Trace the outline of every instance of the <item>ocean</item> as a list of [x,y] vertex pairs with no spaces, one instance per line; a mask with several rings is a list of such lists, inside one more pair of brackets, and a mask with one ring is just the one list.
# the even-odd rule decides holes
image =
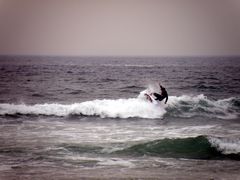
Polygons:
[[[56,57],[34,56],[0,56],[0,179],[128,179],[240,179],[240,57],[94,57]],[[159,92],[159,83],[165,87],[169,96],[167,104],[162,101],[152,103],[145,99],[144,93]]]

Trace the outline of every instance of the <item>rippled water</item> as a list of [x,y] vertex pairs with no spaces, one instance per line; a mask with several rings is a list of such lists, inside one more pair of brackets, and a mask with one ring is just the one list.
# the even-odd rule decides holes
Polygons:
[[[200,176],[204,179],[215,178],[223,178],[230,179],[238,177],[240,168],[240,123],[239,119],[240,105],[240,63],[239,58],[134,58],[109,57],[105,58],[95,57],[74,58],[70,57],[2,57],[0,59],[0,164],[1,178],[6,179],[19,177],[48,179],[48,177],[59,179],[87,177],[97,177],[104,171],[102,178],[124,177],[129,178],[156,178],[161,174],[164,178],[175,177],[188,178],[192,179]],[[159,91],[158,82],[165,86],[169,95],[169,100],[167,104],[159,103],[149,103],[144,96],[144,92]],[[192,172],[192,176],[186,176],[186,171]]]

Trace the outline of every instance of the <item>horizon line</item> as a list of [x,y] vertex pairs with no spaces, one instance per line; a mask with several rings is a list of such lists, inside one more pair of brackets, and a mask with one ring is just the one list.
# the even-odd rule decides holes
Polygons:
[[239,55],[235,54],[237,55],[63,55],[45,54],[9,54],[0,54],[1,57],[6,56],[11,57],[15,56],[24,57],[71,57],[75,58],[79,57],[94,58],[100,57],[111,58],[126,58],[130,57],[135,58],[143,58],[147,57],[154,58],[160,58],[158,57],[165,58],[183,58],[188,57],[201,58],[206,58],[223,57],[236,57],[234,58],[240,57],[240,53]]

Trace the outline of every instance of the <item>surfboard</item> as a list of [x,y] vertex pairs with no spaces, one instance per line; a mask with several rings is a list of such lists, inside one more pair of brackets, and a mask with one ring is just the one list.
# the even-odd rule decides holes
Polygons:
[[150,95],[146,93],[144,94],[146,98],[146,99],[152,103],[153,101]]

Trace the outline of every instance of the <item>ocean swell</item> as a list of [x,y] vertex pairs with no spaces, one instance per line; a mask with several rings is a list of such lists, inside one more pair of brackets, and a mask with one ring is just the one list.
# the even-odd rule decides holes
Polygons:
[[[167,138],[144,142],[138,142],[137,144],[131,145],[127,143],[125,145],[121,144],[121,148],[115,148],[116,144],[114,144],[111,146],[105,147],[100,145],[96,146],[77,144],[62,144],[57,147],[58,150],[62,151],[66,151],[79,154],[85,153],[102,154],[106,154],[130,156],[155,156],[165,158],[179,158],[194,159],[217,160],[221,160],[225,159],[234,160],[240,160],[240,139],[235,137],[228,138],[207,136],[201,135],[201,136],[181,138]],[[55,148],[49,150],[56,155],[56,148]],[[48,154],[51,152],[47,152]]]

